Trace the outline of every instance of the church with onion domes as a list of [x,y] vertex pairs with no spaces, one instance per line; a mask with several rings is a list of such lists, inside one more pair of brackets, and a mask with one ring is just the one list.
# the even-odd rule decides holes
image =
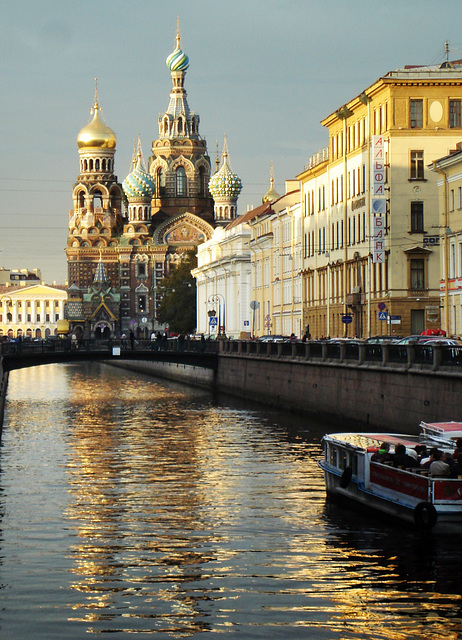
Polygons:
[[190,109],[184,84],[190,58],[181,50],[180,33],[177,26],[175,48],[165,61],[173,79],[168,108],[158,119],[158,138],[152,142],[150,155],[145,162],[140,139],[134,149],[131,173],[120,183],[115,173],[116,135],[104,120],[96,86],[90,121],[78,134],[79,172],[73,188],[73,207],[69,213],[69,228],[66,252],[68,264],[68,315],[70,330],[78,338],[113,337],[132,332],[136,337],[145,338],[161,328],[156,319],[156,311],[160,301],[158,288],[161,281],[181,259],[183,254],[211,238],[215,227],[225,225],[237,217],[237,199],[242,188],[240,180],[230,169],[226,139],[221,166],[213,176],[205,139],[199,133],[200,117]]

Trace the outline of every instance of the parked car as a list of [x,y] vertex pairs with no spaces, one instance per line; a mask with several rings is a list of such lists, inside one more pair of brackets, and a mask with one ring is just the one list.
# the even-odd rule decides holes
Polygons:
[[258,338],[256,339],[260,342],[273,342],[277,343],[286,342],[290,342],[290,338],[289,336],[277,335],[265,335]]
[[373,336],[366,339],[363,341],[367,344],[382,344],[395,343],[404,338],[402,336],[390,335],[376,335],[378,336]]
[[429,336],[423,336],[419,334],[420,335],[413,335],[407,336],[397,341],[395,344],[399,345],[403,345],[419,343],[429,340]]
[[448,346],[462,346],[462,341],[455,339],[440,337],[434,337],[423,341],[419,341],[419,344],[426,345],[430,346],[435,344],[439,345]]

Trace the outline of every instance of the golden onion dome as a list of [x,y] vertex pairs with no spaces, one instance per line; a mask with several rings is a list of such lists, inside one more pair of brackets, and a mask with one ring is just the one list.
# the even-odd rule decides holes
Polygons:
[[106,125],[100,115],[100,108],[98,102],[96,101],[93,108],[94,113],[93,118],[89,124],[82,128],[77,137],[77,144],[79,149],[84,148],[97,148],[114,149],[116,146],[116,136],[113,130]]

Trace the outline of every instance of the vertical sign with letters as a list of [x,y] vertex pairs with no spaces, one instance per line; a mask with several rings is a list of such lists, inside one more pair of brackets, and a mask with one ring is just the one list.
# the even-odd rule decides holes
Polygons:
[[376,216],[373,219],[373,263],[385,263],[385,230],[384,226],[385,218]]

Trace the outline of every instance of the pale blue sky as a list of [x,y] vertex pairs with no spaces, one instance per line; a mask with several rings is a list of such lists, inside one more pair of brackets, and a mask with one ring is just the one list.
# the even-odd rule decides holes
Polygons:
[[341,1],[211,0],[83,0],[68,2],[49,0],[5,1],[0,24],[1,117],[0,164],[0,267],[40,267],[45,281],[63,283],[67,276],[65,252],[68,212],[72,204],[71,191],[79,169],[76,137],[80,129],[87,123],[94,92],[94,77],[98,78],[99,96],[106,122],[117,134],[116,173],[121,183],[129,171],[134,139],[140,134],[145,158],[158,134],[157,116],[168,107],[171,78],[164,61],[175,45],[176,19],[179,15],[183,49],[191,60],[185,83],[190,107],[201,116],[200,133],[207,141],[210,156],[214,162],[217,138],[221,149],[226,131],[232,167],[245,185],[239,201],[239,213],[244,213],[249,205],[258,206],[269,185],[270,164],[273,160],[276,188],[282,195],[284,182],[301,172],[308,157],[327,144],[327,133],[318,122],[390,70],[409,64],[431,64],[444,60],[444,41],[449,40],[452,59],[462,58],[462,0],[359,0]]

